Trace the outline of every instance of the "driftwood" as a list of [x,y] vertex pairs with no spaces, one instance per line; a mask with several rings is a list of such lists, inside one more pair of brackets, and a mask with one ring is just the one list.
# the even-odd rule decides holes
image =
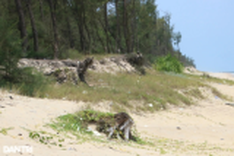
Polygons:
[[234,108],[234,103],[225,103],[226,105],[233,106]]
[[77,66],[77,70],[78,78],[79,76],[81,82],[83,82],[88,85],[88,84],[85,79],[85,74],[87,70],[93,63],[93,58],[94,57],[90,58],[89,57],[84,60],[85,61],[79,62],[79,60]]

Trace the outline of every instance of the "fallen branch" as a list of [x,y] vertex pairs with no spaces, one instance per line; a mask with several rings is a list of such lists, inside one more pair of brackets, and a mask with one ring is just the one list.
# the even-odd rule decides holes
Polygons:
[[234,108],[234,103],[225,103],[226,105],[233,106]]

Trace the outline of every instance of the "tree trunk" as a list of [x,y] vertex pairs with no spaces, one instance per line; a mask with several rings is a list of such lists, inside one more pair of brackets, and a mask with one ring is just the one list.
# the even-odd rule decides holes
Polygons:
[[34,45],[34,51],[37,52],[38,50],[38,35],[36,27],[35,22],[34,16],[31,8],[31,0],[27,0],[27,7],[30,15],[30,19],[32,28],[33,35]]
[[67,28],[66,32],[68,36],[69,40],[69,48],[73,49],[75,46],[75,40],[72,33],[71,22],[69,16],[70,18],[69,9],[67,6],[68,4],[67,0],[63,0],[63,4],[65,7],[66,24]]
[[81,50],[84,54],[85,50],[86,52],[85,47],[85,42],[84,27],[84,23],[83,19],[84,13],[84,7],[83,0],[80,0],[78,4],[78,9],[76,5],[75,13],[76,12],[78,14],[77,17],[78,26],[80,38],[80,44]]
[[116,18],[116,52],[120,53],[122,50],[122,48],[120,44],[121,35],[120,28],[119,13],[118,4],[119,0],[115,0],[115,4]]
[[131,33],[132,31],[131,38],[131,47],[130,51],[133,52],[135,49],[135,40],[136,36],[135,38],[136,34],[135,36],[137,24],[136,21],[135,6],[135,1],[131,2],[133,3],[132,15],[131,26],[131,31],[132,29]]
[[89,54],[92,50],[92,42],[89,29],[86,23],[86,16],[85,15],[86,11],[84,5],[83,8],[83,16],[82,17],[84,29],[86,30],[86,33],[88,37],[88,41],[86,38],[87,42],[86,40],[86,50],[87,48],[86,53],[88,52]]
[[19,16],[19,28],[22,41],[22,47],[24,52],[28,51],[27,50],[28,44],[27,34],[25,20],[24,13],[22,9],[21,1],[19,0],[15,0],[16,5]]
[[59,55],[58,42],[58,35],[57,26],[55,13],[55,9],[54,5],[53,0],[48,0],[49,5],[50,9],[51,17],[53,28],[54,39],[53,43],[54,53],[54,59],[57,59]]
[[128,27],[128,22],[127,7],[127,0],[123,0],[123,6],[124,10],[123,13],[124,11],[123,18],[123,27],[125,40],[126,48],[126,52],[129,53],[130,53],[130,46],[131,48],[130,44],[130,40],[128,39],[130,39]]
[[40,14],[42,22],[44,21],[44,16],[43,9],[42,5],[43,7],[42,0],[39,0],[40,6]]
[[80,37],[80,41],[81,49],[82,52],[85,52],[84,39],[85,41],[84,36],[83,26],[82,22],[79,22],[78,25]]
[[107,1],[104,5],[104,13],[105,25],[104,29],[106,37],[106,46],[105,50],[107,50],[107,53],[110,53],[109,44],[109,40],[108,29],[108,25],[107,10]]
[[70,22],[67,18],[67,26],[68,30],[69,42],[70,48],[72,48],[72,50],[75,46],[75,41],[73,37],[71,27]]
[[105,49],[105,45],[103,40],[101,38],[98,31],[97,23],[94,23],[94,26],[96,30],[96,33],[97,37],[101,44],[103,49]]

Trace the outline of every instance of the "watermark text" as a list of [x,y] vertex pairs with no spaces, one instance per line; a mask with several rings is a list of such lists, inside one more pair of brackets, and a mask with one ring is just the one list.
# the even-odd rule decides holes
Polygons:
[[28,146],[24,145],[25,146],[3,146],[3,153],[33,153],[33,147],[32,146]]

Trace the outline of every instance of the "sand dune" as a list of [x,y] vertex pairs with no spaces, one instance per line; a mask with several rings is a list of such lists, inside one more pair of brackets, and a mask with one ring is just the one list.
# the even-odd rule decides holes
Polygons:
[[[234,107],[224,104],[231,101],[225,101],[208,93],[205,100],[197,101],[197,105],[188,107],[170,107],[167,111],[162,111],[152,114],[147,114],[141,115],[131,114],[135,121],[137,129],[143,137],[148,137],[156,141],[154,146],[144,148],[134,144],[128,145],[128,143],[111,141],[108,143],[99,143],[90,141],[85,143],[77,143],[77,139],[68,139],[63,148],[56,146],[49,147],[43,144],[36,142],[28,137],[29,133],[26,129],[38,131],[43,130],[50,131],[50,133],[56,134],[56,132],[47,128],[43,127],[44,124],[50,122],[50,120],[60,115],[74,112],[82,108],[84,104],[83,102],[75,102],[63,100],[55,100],[31,98],[5,92],[1,90],[0,95],[0,129],[12,127],[13,129],[7,131],[7,135],[0,134],[0,156],[21,155],[20,153],[12,154],[3,153],[3,146],[21,146],[25,145],[33,147],[33,153],[23,153],[23,155],[44,156],[62,156],[66,155],[73,156],[110,156],[108,155],[116,156],[120,155],[127,156],[135,156],[162,155],[169,156],[180,155],[185,156],[189,155],[193,156],[198,155],[234,155]],[[228,95],[234,101],[234,87],[226,84],[210,84],[224,94]],[[233,75],[226,73],[209,73],[210,76],[233,80]],[[165,143],[161,142],[165,139]]]

